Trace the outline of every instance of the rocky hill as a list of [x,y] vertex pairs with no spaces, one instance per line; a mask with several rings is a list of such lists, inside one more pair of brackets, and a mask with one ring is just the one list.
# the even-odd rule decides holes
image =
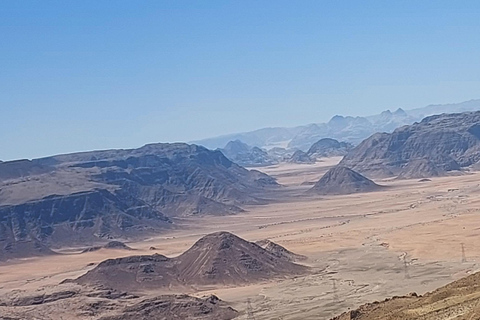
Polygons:
[[291,262],[283,257],[279,257],[266,250],[254,243],[246,241],[228,232],[218,232],[206,236],[197,241],[192,247],[178,257],[170,258],[157,254],[150,256],[136,256],[106,260],[90,271],[73,281],[79,284],[88,285],[100,285],[122,290],[136,290],[166,287],[185,287],[211,285],[240,285],[282,277],[289,277],[307,272],[308,268]]
[[454,319],[459,320],[480,319],[480,273],[477,273],[461,279],[422,296],[418,296],[414,293],[407,296],[388,298],[380,303],[378,301],[364,305],[355,310],[351,310],[331,320],[445,320]]
[[262,166],[271,165],[277,162],[265,151],[257,147],[252,147],[246,144],[239,140],[234,141],[230,141],[223,149],[219,149],[227,158],[238,165],[251,167],[256,166]]
[[329,157],[342,156],[346,155],[349,151],[353,149],[353,145],[349,143],[345,142],[340,142],[337,140],[329,138],[323,138],[316,142],[311,146],[307,152],[307,155],[311,158],[315,159],[318,158]]
[[315,160],[310,157],[307,153],[300,150],[298,150],[293,153],[293,154],[288,160],[287,158],[287,162],[291,163],[304,164],[310,164],[315,162]]
[[[228,214],[242,212],[241,206],[245,204],[264,203],[261,195],[277,186],[273,178],[254,170],[249,171],[229,160],[220,152],[193,145],[181,144],[152,144],[138,149],[97,151],[55,156],[41,159],[0,163],[0,253],[6,252],[6,248],[16,248],[15,243],[39,243],[52,246],[94,243],[99,240],[115,239],[145,236],[171,226],[171,217],[199,214]],[[34,251],[28,250],[27,256]],[[19,251],[14,255],[23,255]]]
[[445,114],[428,117],[417,123],[399,128],[392,133],[379,133],[371,136],[346,155],[341,162],[342,166],[347,166],[368,176],[384,177],[395,176],[402,178],[421,178],[442,175],[454,170],[459,170],[476,164],[480,159],[480,112],[467,112],[454,114]]
[[362,192],[378,191],[381,187],[371,180],[356,172],[348,168],[339,165],[326,172],[322,177],[309,191],[310,193],[317,194],[348,194]]

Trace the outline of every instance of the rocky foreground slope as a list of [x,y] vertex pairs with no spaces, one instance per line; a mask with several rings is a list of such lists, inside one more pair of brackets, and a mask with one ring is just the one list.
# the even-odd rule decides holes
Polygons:
[[72,282],[84,285],[99,285],[120,290],[142,290],[146,289],[194,287],[209,285],[242,285],[282,277],[290,277],[308,272],[308,268],[294,263],[284,255],[275,254],[254,243],[242,239],[228,232],[218,232],[206,236],[197,241],[193,246],[178,257],[170,258],[157,254],[145,256],[134,256],[107,260],[102,262],[96,267]]
[[480,112],[468,112],[464,113],[435,115],[425,118],[421,122],[399,128],[392,133],[378,133],[365,140],[345,156],[340,165],[346,166],[370,177],[384,177],[397,176],[401,178],[420,178],[443,175],[455,170],[460,170],[476,164],[480,159]]
[[[97,151],[55,156],[41,159],[14,161],[0,163],[0,259],[46,253],[42,245],[51,246],[92,243],[100,240],[144,236],[169,227],[173,217],[197,214],[228,214],[241,212],[244,204],[263,203],[262,194],[277,186],[274,179],[255,170],[249,171],[227,159],[222,153],[194,145],[180,144],[151,144],[138,149]],[[18,251],[21,246],[30,249]]]
[[331,320],[454,320],[465,320],[480,319],[480,273],[477,273],[461,279],[422,296],[418,296],[413,293],[407,296],[401,297],[394,297],[381,302],[375,302],[364,305],[355,310],[349,311]]

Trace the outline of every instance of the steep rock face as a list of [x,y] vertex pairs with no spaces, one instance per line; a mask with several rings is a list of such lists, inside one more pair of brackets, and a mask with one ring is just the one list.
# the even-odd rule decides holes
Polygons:
[[[17,247],[16,256],[27,256],[31,254],[30,250],[19,250],[17,243],[30,242],[48,244],[62,243],[64,245],[79,242],[91,242],[99,238],[108,238],[120,237],[140,231],[147,233],[148,229],[152,231],[168,227],[170,220],[160,212],[138,200],[129,201],[118,197],[106,190],[94,190],[86,192],[76,193],[65,196],[49,196],[39,200],[27,202],[22,204],[0,207],[0,245],[0,249],[9,246]],[[25,255],[21,252],[25,251]]]
[[181,255],[175,258],[169,258],[157,254],[150,256],[135,256],[123,258],[106,260],[84,275],[73,281],[82,284],[99,284],[122,290],[131,290],[166,287],[216,285],[238,285],[256,282],[275,278],[295,275],[307,272],[308,268],[291,262],[273,254],[254,243],[246,241],[228,232],[218,232],[206,236],[197,241],[193,246]]
[[320,139],[320,140],[313,144],[307,152],[307,155],[312,158],[332,157],[337,156],[343,156],[353,149],[353,145],[349,143],[345,142],[340,142],[337,140],[329,138]]
[[59,245],[92,242],[96,240],[144,236],[169,226],[169,217],[197,214],[230,214],[242,211],[241,206],[245,204],[263,203],[262,194],[278,186],[274,179],[256,170],[248,170],[230,161],[220,152],[193,145],[181,144],[153,144],[137,149],[96,151],[54,156],[25,162],[20,171],[18,163],[5,162],[0,164],[0,210],[0,225],[3,229],[3,244],[30,239],[54,246]]
[[236,163],[242,166],[260,166],[271,165],[277,162],[265,151],[257,147],[252,147],[246,144],[239,140],[230,141],[224,148],[220,150],[227,158]]
[[480,111],[455,114],[444,114],[425,118],[419,123],[399,128],[391,134],[376,134],[367,139],[346,155],[340,164],[368,175],[385,177],[398,175],[403,178],[420,178],[437,175],[441,175],[448,171],[457,170],[473,165],[480,160]]
[[360,192],[367,192],[379,190],[381,187],[371,180],[356,172],[348,168],[341,166],[336,166],[328,171],[310,190],[311,193],[320,194],[348,194]]

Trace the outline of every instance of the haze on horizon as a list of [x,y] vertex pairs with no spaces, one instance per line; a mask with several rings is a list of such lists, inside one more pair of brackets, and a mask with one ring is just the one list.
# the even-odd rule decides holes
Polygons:
[[238,2],[218,1],[201,2],[187,1],[115,1],[115,6],[106,1],[67,2],[63,1],[4,1],[0,13],[0,64],[0,112],[0,160],[34,158],[54,154],[97,149],[137,147],[152,142],[190,141],[225,134],[276,126],[291,126],[327,121],[334,115],[370,115],[389,109],[422,107],[431,104],[454,103],[479,98],[480,86],[480,40],[479,2],[473,1],[452,2],[448,1],[425,2],[409,1],[383,3],[376,1],[276,1],[267,2],[245,1]]

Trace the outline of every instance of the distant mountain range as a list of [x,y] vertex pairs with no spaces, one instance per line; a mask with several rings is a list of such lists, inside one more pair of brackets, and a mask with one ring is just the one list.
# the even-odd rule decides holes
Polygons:
[[410,179],[445,175],[449,172],[463,170],[471,167],[478,168],[480,161],[480,111],[437,115],[424,118],[421,122],[398,128],[392,133],[377,133],[365,140],[343,158],[340,165],[350,168],[370,177],[394,177]]
[[421,121],[424,117],[436,114],[447,113],[451,113],[480,110],[480,99],[454,104],[432,105],[421,108],[409,110],[404,110],[400,108],[393,112],[388,110],[376,115],[364,117],[342,116],[338,115],[333,117],[328,123],[315,123],[303,126],[287,128],[283,127],[265,128],[249,132],[225,135],[197,141],[193,142],[211,149],[223,148],[229,141],[239,140],[251,146],[267,149],[278,147],[297,149],[306,151],[317,141],[323,138],[332,138],[342,141],[348,142],[356,145],[376,132],[392,132],[399,127]]

